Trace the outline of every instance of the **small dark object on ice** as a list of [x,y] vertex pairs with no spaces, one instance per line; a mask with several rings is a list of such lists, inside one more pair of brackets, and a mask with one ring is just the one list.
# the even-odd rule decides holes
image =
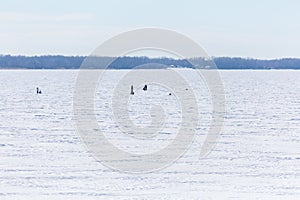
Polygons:
[[143,88],[144,91],[147,91],[147,86],[146,84]]
[[37,94],[42,94],[42,92],[37,86],[36,90],[37,88],[36,92],[37,90]]
[[131,86],[131,90],[130,94],[133,95],[134,95],[133,86],[132,84]]

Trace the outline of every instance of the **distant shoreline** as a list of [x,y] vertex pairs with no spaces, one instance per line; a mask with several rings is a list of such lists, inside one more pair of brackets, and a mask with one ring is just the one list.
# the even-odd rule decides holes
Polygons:
[[[109,70],[113,71],[138,70],[165,70],[164,68],[156,69],[117,69],[79,69],[81,68],[73,69],[59,68],[51,69],[35,68],[37,69],[19,68],[10,68],[8,69],[4,68],[0,68],[0,72],[3,71],[71,71],[90,70]],[[222,69],[216,68],[218,69],[198,69],[201,70],[209,70],[228,71],[299,71],[300,69],[287,69],[289,68],[283,69],[244,69]],[[165,68],[168,69],[193,69],[191,68]],[[197,69],[196,69],[194,70],[199,70]]]
[[[250,58],[230,57],[214,57],[209,60],[200,57],[188,59],[177,59],[164,57],[160,58],[138,57],[88,57],[92,59],[90,69],[98,68],[101,63],[103,67],[109,64],[108,69],[132,69],[138,66],[150,65],[150,68],[156,69],[160,69],[160,66],[164,66],[172,68],[188,68],[215,69],[224,70],[276,70],[280,69],[291,70],[296,70],[300,69],[300,58],[287,58],[266,60]],[[47,69],[65,70],[74,69],[72,70],[80,69],[80,66],[87,57],[85,56],[63,56],[59,55],[39,56],[22,56],[0,55],[0,70],[9,70],[42,69],[49,70]]]

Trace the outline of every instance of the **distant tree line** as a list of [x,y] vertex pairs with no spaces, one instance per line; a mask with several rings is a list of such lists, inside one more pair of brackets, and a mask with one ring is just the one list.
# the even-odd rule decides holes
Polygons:
[[18,56],[4,55],[0,55],[0,68],[15,69],[13,68],[30,69],[74,69],[79,68],[81,64],[85,57],[79,56],[29,56],[31,57],[25,56]]
[[275,59],[271,60],[250,59],[240,58],[218,57],[220,58],[214,58],[214,61],[218,68],[223,69],[300,69],[300,59],[292,58]]
[[[213,59],[214,63],[206,59],[202,58],[193,58],[188,60],[184,59],[162,58],[136,57],[120,57],[116,58],[108,57],[90,57],[86,61],[85,66],[90,66],[90,68],[103,68],[107,66],[111,69],[131,69],[137,67],[144,68],[161,68],[166,67],[189,68],[214,68],[214,64],[215,63],[218,69],[300,69],[300,59],[290,58],[267,60],[254,59],[250,58],[226,57],[217,57]],[[86,57],[84,56],[63,56],[59,55],[35,56],[22,56],[0,55],[0,69],[79,69]]]

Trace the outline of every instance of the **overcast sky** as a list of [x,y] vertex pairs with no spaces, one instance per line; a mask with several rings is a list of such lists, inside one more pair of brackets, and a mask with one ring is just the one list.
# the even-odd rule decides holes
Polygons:
[[249,1],[235,0],[196,0],[192,1],[160,0],[108,0],[104,1],[90,0],[79,1],[71,0],[11,0],[0,2],[0,54],[15,54],[34,55],[54,54],[73,55],[88,55],[99,45],[104,41],[117,34],[137,28],[152,27],[167,28],[185,34],[199,44],[212,56],[235,56],[265,58],[294,57],[300,57],[300,1],[294,0],[253,0]]

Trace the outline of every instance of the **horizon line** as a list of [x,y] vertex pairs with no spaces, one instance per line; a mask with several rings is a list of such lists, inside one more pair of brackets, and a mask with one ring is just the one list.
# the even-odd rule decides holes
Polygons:
[[[281,57],[267,58],[249,57],[243,56],[230,56],[222,55],[220,56],[208,56],[208,58],[213,58],[211,59],[220,58],[237,58],[253,60],[273,60],[292,59],[300,59],[300,57],[295,57],[289,56],[291,57],[285,56]],[[19,57],[17,56],[24,57],[29,57],[27,58],[34,57],[40,57],[53,56],[72,57],[88,57],[92,55],[77,55],[51,54],[38,54],[34,55],[18,54],[0,54],[1,57],[4,56]],[[129,57],[136,58],[140,58],[145,57],[151,59],[159,59],[164,58],[177,60],[184,59],[203,58],[203,57],[198,56],[200,57],[184,58],[176,58],[164,56],[142,56],[134,55],[130,56],[118,56],[116,57],[122,58]],[[98,56],[101,57],[115,57],[113,56]]]

